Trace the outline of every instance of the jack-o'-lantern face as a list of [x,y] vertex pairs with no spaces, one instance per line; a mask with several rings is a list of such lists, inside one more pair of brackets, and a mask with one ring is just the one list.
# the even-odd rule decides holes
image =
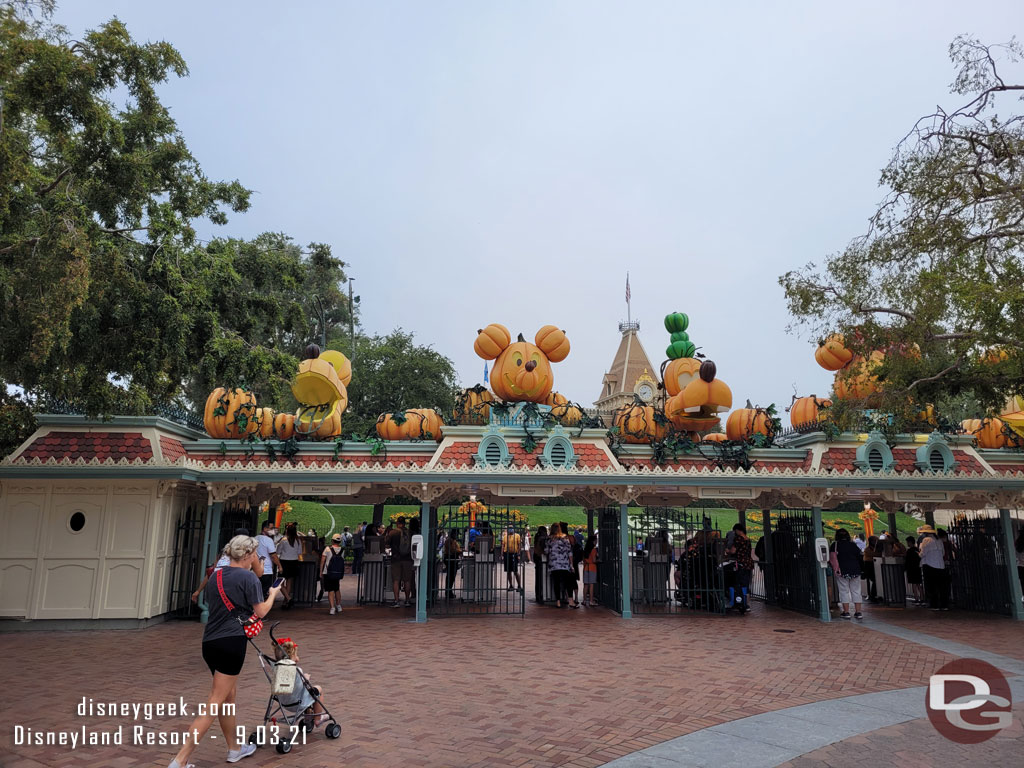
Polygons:
[[494,359],[494,366],[490,378],[491,388],[496,396],[506,402],[527,402],[546,403],[553,388],[553,374],[551,363],[560,361],[568,355],[569,343],[564,333],[553,326],[546,326],[537,333],[537,344],[527,342],[520,333],[517,341],[513,342],[504,326],[493,324],[479,332],[475,348],[478,354],[485,359]]
[[553,382],[553,374],[549,360],[540,349],[530,342],[514,342],[503,351],[495,361],[491,382],[494,392],[505,401],[545,402],[551,391]]
[[665,404],[665,414],[679,430],[686,431],[703,431],[713,428],[719,421],[719,413],[728,411],[732,404],[732,393],[728,386],[716,377],[716,368],[712,361],[704,361],[700,367],[698,377],[692,381],[678,394],[672,397]]

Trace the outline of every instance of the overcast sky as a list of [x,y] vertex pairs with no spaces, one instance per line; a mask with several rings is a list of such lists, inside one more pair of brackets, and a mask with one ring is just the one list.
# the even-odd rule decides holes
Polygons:
[[940,104],[959,104],[947,91],[953,75],[946,48],[958,32],[999,43],[1024,30],[1024,3],[1002,2],[714,3],[654,2],[212,2],[64,2],[55,17],[75,35],[117,14],[138,40],[168,40],[184,55],[192,74],[160,90],[195,155],[211,178],[237,178],[256,191],[251,211],[207,232],[247,237],[269,230],[288,232],[299,242],[324,241],[351,266],[366,331],[383,334],[400,325],[454,360],[464,386],[482,380],[483,362],[472,352],[476,329],[496,321],[530,338],[548,322],[568,331],[571,356],[554,367],[556,390],[589,405],[618,344],[627,269],[642,340],[657,367],[669,341],[661,318],[676,309],[691,315],[690,337],[714,361],[738,402],[789,404],[791,393],[825,395],[832,377],[814,363],[812,340],[791,335],[778,275],[839,249],[861,232],[881,195],[878,172],[915,119]]

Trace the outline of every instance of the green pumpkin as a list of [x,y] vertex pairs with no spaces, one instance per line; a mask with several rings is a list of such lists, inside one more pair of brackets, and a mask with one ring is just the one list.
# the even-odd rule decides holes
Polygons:
[[671,334],[686,331],[689,322],[688,317],[685,313],[675,312],[666,316],[664,322],[666,330]]
[[674,341],[674,342],[667,347],[666,354],[669,359],[677,359],[685,357],[693,357],[696,350],[695,346],[691,341],[685,340]]
[[671,334],[671,342],[678,342],[682,341],[685,342],[690,340],[688,334],[684,331],[680,331]]

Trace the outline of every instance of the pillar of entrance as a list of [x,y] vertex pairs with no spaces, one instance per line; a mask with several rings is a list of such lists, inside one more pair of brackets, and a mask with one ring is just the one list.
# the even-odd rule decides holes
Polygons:
[[594,517],[595,513],[593,509],[586,509],[587,517],[587,523],[588,537],[594,534]]
[[1011,516],[1009,509],[1002,507],[999,511],[1003,538],[1002,546],[1006,555],[1005,559],[1007,564],[1006,574],[1009,579],[1010,614],[1013,619],[1020,621],[1024,620],[1024,605],[1022,605],[1022,590],[1016,566],[1016,553]]
[[383,517],[385,509],[384,503],[377,503],[373,505],[373,512],[372,521],[373,525],[378,526],[378,527],[383,524]]
[[935,527],[935,516],[934,514],[936,506],[935,504],[924,504],[924,509],[925,521],[927,525]]
[[737,509],[738,515],[738,524],[742,525],[746,528],[747,516],[747,511],[746,507],[741,507]]
[[[819,619],[824,622],[830,622],[831,618],[826,577],[826,569],[815,563],[816,580],[819,609]],[[821,506],[816,505],[811,508],[814,534],[815,539],[824,537]]]
[[427,595],[430,588],[429,571],[429,553],[433,552],[434,543],[432,537],[432,533],[436,527],[434,520],[436,509],[427,502],[421,502],[420,527],[423,543],[418,571],[416,597],[416,623],[423,623],[427,622]]
[[620,529],[621,595],[622,608],[621,617],[625,619],[632,619],[631,604],[631,583],[630,579],[631,563],[629,558],[630,552],[629,541],[628,504],[620,503]]
[[[224,502],[217,501],[208,503],[202,552],[203,558],[201,565],[202,571],[205,576],[205,570],[211,563],[215,563],[219,557],[215,556],[215,551],[219,542],[220,529]],[[205,595],[201,593],[199,598],[200,614],[200,622],[205,625],[209,618],[209,606],[206,602]]]
[[762,509],[764,545],[764,549],[767,568],[762,564],[765,592],[765,600],[769,602],[775,602],[776,595],[775,588],[775,571],[773,551],[771,515],[771,506]]
[[894,511],[889,511],[887,515],[888,521],[888,529],[890,536],[894,537],[898,542],[899,536],[897,529],[896,512]]

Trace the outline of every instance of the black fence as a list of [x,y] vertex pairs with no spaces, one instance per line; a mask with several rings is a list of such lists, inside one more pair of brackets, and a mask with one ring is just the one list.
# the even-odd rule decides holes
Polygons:
[[191,600],[191,595],[198,586],[204,574],[207,563],[202,562],[204,554],[202,550],[204,541],[206,505],[192,501],[186,506],[176,526],[169,584],[169,597],[168,610],[174,618],[191,619],[198,618],[201,613],[197,604]]
[[1011,594],[1009,580],[1011,572],[1015,570],[1015,553],[1005,551],[1002,521],[997,517],[971,517],[965,515],[957,517],[947,529],[953,552],[950,574],[952,604],[959,609],[1007,615],[1011,615]]
[[523,616],[525,612],[525,586],[527,553],[525,549],[527,519],[515,510],[492,507],[474,511],[457,507],[437,510],[437,519],[429,528],[430,534],[426,539],[426,555],[431,559],[429,565],[428,613],[433,616],[498,615]]
[[[757,548],[759,561],[752,578],[751,595],[754,599],[778,604],[779,606],[815,615],[818,613],[817,574],[818,565],[814,553],[814,530],[812,513],[808,510],[785,510],[772,520],[773,528],[768,541],[760,543]],[[763,515],[768,516],[770,510],[765,510]]]
[[610,507],[599,510],[598,515],[598,579],[597,598],[601,605],[618,613],[622,613],[622,588],[620,518],[620,511],[618,507]]

